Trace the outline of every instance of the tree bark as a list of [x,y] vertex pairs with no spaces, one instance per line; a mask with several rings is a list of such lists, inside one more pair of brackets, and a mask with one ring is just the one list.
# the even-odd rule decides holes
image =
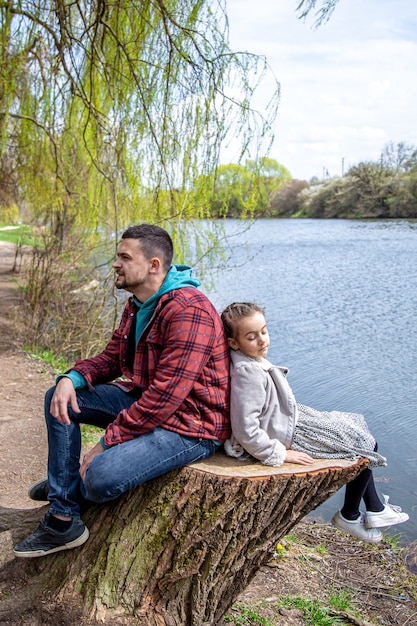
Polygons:
[[59,603],[78,608],[87,619],[114,623],[118,616],[133,616],[147,626],[214,626],[220,624],[225,613],[263,565],[271,558],[278,542],[299,521],[367,467],[365,461],[317,461],[311,466],[285,464],[280,468],[265,467],[258,463],[230,459],[219,451],[213,458],[170,473],[149,482],[125,494],[115,502],[91,508],[84,517],[92,535],[85,545],[70,552],[62,552],[39,559],[15,561],[12,566],[22,568],[41,585],[54,592]]

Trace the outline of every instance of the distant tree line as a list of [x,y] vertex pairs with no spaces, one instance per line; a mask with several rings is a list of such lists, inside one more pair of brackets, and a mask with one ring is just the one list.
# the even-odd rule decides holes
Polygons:
[[210,203],[208,212],[213,217],[224,218],[289,218],[417,218],[417,148],[402,142],[395,144],[391,142],[384,147],[378,160],[361,162],[351,167],[344,176],[322,179],[314,178],[310,181],[293,179],[286,168],[272,158],[263,158],[256,162],[248,160],[245,165],[231,164],[219,166],[215,171],[213,186],[215,193]]
[[417,218],[417,148],[402,142],[395,144],[391,142],[385,146],[378,160],[362,162],[354,166],[342,177],[336,177],[320,181],[316,179],[310,182],[292,179],[280,187],[271,197],[266,211],[257,216],[274,217],[344,218]]

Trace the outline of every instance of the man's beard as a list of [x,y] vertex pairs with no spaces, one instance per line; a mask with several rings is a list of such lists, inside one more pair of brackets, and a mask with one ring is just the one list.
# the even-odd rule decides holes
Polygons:
[[[132,293],[137,288],[143,285],[144,281],[143,280],[139,280],[135,283],[129,284],[127,281],[125,276],[120,276],[120,275],[116,277],[115,285],[117,289],[122,289]],[[122,282],[122,284],[118,283],[119,278]]]
[[[115,283],[116,288],[119,289],[124,289],[126,285],[126,280],[124,276],[122,277],[118,275],[116,278]],[[122,281],[122,285],[120,282],[118,281]]]

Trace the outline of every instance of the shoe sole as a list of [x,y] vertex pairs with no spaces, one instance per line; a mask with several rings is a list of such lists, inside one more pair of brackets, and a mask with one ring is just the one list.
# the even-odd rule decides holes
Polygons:
[[33,493],[36,488],[41,484],[45,482],[46,478],[42,478],[31,484],[28,490],[28,497],[33,500],[36,501],[43,501],[47,502],[48,500],[49,499],[42,500],[33,497]]
[[14,556],[22,558],[34,558],[44,556],[61,551],[67,550],[78,547],[82,545],[88,540],[89,536],[89,531],[86,527],[81,536],[66,544],[47,550],[41,550],[22,552],[13,550]]

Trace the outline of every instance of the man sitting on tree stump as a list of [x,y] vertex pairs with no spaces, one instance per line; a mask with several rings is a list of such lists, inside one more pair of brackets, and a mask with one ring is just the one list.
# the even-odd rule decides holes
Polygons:
[[[14,554],[19,557],[37,557],[79,546],[88,541],[89,531],[81,519],[83,509],[89,501],[100,503],[114,500],[126,491],[167,472],[210,456],[230,435],[229,406],[229,354],[222,323],[212,303],[197,288],[200,282],[193,278],[190,267],[172,265],[173,247],[169,234],[159,226],[143,224],[128,228],[123,234],[113,266],[116,273],[116,287],[132,293],[124,309],[120,323],[106,347],[99,355],[76,362],[74,367],[57,379],[57,384],[45,395],[45,414],[48,433],[48,477],[32,486],[29,494],[33,500],[49,500],[51,505],[38,527],[30,536],[15,546]],[[106,429],[103,437],[84,457],[80,465],[81,444],[80,423],[91,424]]]

